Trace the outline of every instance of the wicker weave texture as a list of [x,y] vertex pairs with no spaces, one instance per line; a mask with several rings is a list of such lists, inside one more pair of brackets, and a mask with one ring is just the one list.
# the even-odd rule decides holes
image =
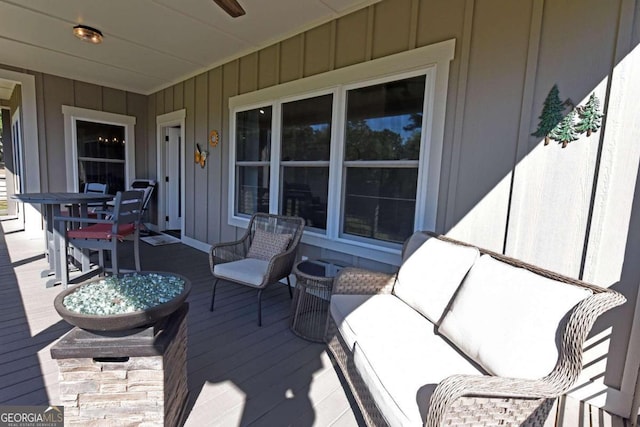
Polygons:
[[324,277],[307,275],[299,271],[296,264],[294,267],[294,273],[297,279],[291,307],[290,320],[290,328],[296,335],[309,340],[317,342],[324,342],[325,329],[329,307],[329,302],[332,290],[333,277]]
[[291,273],[295,260],[297,248],[304,230],[304,222],[303,218],[260,213],[256,213],[252,216],[247,229],[243,237],[236,241],[220,243],[212,246],[209,256],[210,269],[213,275],[215,265],[240,260],[246,258],[257,229],[276,234],[291,235],[291,239],[286,250],[280,254],[273,257],[269,262],[268,268],[262,283],[258,288],[263,288],[270,284],[286,277]]
[[350,267],[341,270],[336,276],[333,287],[333,294],[391,294],[395,280],[395,275],[388,274]]
[[[537,380],[484,376],[454,375],[440,382],[431,397],[425,424],[430,427],[447,426],[493,426],[497,425],[518,426],[540,426],[544,424],[556,398],[566,392],[576,381],[582,369],[583,345],[596,319],[603,313],[626,302],[626,298],[617,292],[554,273],[500,254],[478,248],[483,253],[514,266],[526,269],[536,274],[571,285],[589,289],[593,295],[581,301],[571,312],[564,326],[559,358],[554,370],[545,377]],[[366,423],[371,426],[386,425],[386,421],[381,414],[352,362],[352,354],[341,339],[334,321],[330,316],[325,337],[330,352],[343,372],[361,410]],[[395,276],[358,269],[344,269],[336,278],[333,294],[366,294],[389,293],[393,291]],[[471,245],[425,231],[431,237],[466,246]]]
[[449,426],[514,426],[540,426],[545,423],[551,411],[555,399],[521,399],[470,397],[465,397],[457,400],[447,413],[442,425]]
[[373,398],[364,382],[355,367],[353,360],[353,355],[339,335],[336,324],[329,315],[327,330],[326,339],[328,344],[328,348],[334,359],[341,370],[351,390],[365,421],[368,426],[377,427],[383,427],[388,425],[385,419],[378,409]]

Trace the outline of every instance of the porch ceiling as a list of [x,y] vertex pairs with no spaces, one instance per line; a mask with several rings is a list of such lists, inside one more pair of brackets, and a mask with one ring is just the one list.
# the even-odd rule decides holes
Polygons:
[[[266,46],[336,17],[369,5],[380,0],[239,0],[247,14],[233,20],[211,0],[138,0],[134,1],[68,0],[0,0],[0,63],[140,93],[149,94],[239,56]],[[103,43],[98,45],[82,42],[73,36],[72,29],[77,23],[100,29],[104,35]]]

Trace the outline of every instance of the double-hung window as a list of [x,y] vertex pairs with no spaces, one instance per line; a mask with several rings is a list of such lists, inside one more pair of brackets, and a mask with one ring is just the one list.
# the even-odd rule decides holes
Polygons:
[[425,75],[352,89],[346,92],[346,112],[345,117],[343,191],[342,197],[343,213],[341,220],[343,234],[377,240],[383,242],[401,243],[413,232],[416,208],[416,202],[425,90]]
[[121,126],[80,120],[76,120],[76,134],[78,165],[78,188],[83,189],[86,183],[97,183],[106,184],[109,192],[113,194],[118,191],[122,191],[126,188],[125,177],[125,127]]
[[67,190],[72,191],[82,191],[85,184],[89,182],[107,184],[108,191],[112,194],[127,188],[129,184],[135,177],[135,117],[63,105],[62,109],[64,120]]
[[300,216],[305,219],[307,229],[325,232],[327,225],[327,208],[329,185],[329,176],[333,95],[327,94],[283,103],[281,109],[280,180],[279,212],[284,215]]
[[269,105],[239,112],[236,115],[236,188],[235,202],[236,213],[250,215],[256,212],[269,212],[270,169],[272,126],[272,109]]
[[[231,99],[231,166],[229,197],[229,220],[232,225],[243,226],[254,212],[265,212],[299,216],[306,221],[304,241],[311,244],[384,261],[398,256],[402,243],[415,229],[435,229],[447,85],[448,65],[454,50],[453,40],[429,47],[341,70],[240,96]],[[402,69],[403,60],[409,71]]]

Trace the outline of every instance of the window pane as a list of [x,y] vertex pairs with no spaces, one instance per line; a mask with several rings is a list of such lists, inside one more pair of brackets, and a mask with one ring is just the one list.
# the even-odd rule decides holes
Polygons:
[[418,170],[413,168],[346,168],[346,188],[344,212],[343,232],[349,234],[391,242],[401,243],[412,234],[414,224],[416,188]]
[[125,191],[125,167],[124,163],[119,163],[92,161],[80,160],[78,173],[80,190],[84,189],[84,184],[90,182],[107,184],[107,190],[110,194],[114,194],[118,191]]
[[332,109],[333,95],[325,95],[317,97],[286,103],[282,105],[282,160],[296,160],[300,161],[309,160],[329,160],[330,146]]
[[329,167],[288,167],[284,166],[282,171],[283,189],[280,210],[281,214],[299,216],[305,219],[307,227],[311,227],[326,230],[327,214],[328,179],[329,171]]
[[238,166],[236,170],[236,204],[237,208],[236,213],[251,215],[256,212],[269,212],[269,166]]
[[271,127],[272,107],[265,107],[236,113],[236,153],[238,161],[270,161]]
[[[125,127],[123,126],[76,120],[76,133],[78,161],[78,171],[79,189],[84,188],[84,184],[88,182],[107,184],[108,190],[111,194],[125,189]],[[89,158],[97,160],[87,160]],[[103,158],[105,161],[98,160]]]
[[76,120],[78,152],[78,157],[86,157],[125,160],[125,130],[124,126],[111,125],[107,124]]
[[345,154],[345,160],[418,160],[419,154],[425,86],[425,75],[412,78],[347,91],[346,141]]

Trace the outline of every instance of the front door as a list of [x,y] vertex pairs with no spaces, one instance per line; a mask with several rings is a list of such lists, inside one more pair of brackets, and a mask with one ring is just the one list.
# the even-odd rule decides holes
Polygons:
[[180,135],[181,131],[180,127],[167,127],[165,141],[165,209],[165,230],[177,230],[181,229],[181,205],[180,200],[181,196],[180,191]]

